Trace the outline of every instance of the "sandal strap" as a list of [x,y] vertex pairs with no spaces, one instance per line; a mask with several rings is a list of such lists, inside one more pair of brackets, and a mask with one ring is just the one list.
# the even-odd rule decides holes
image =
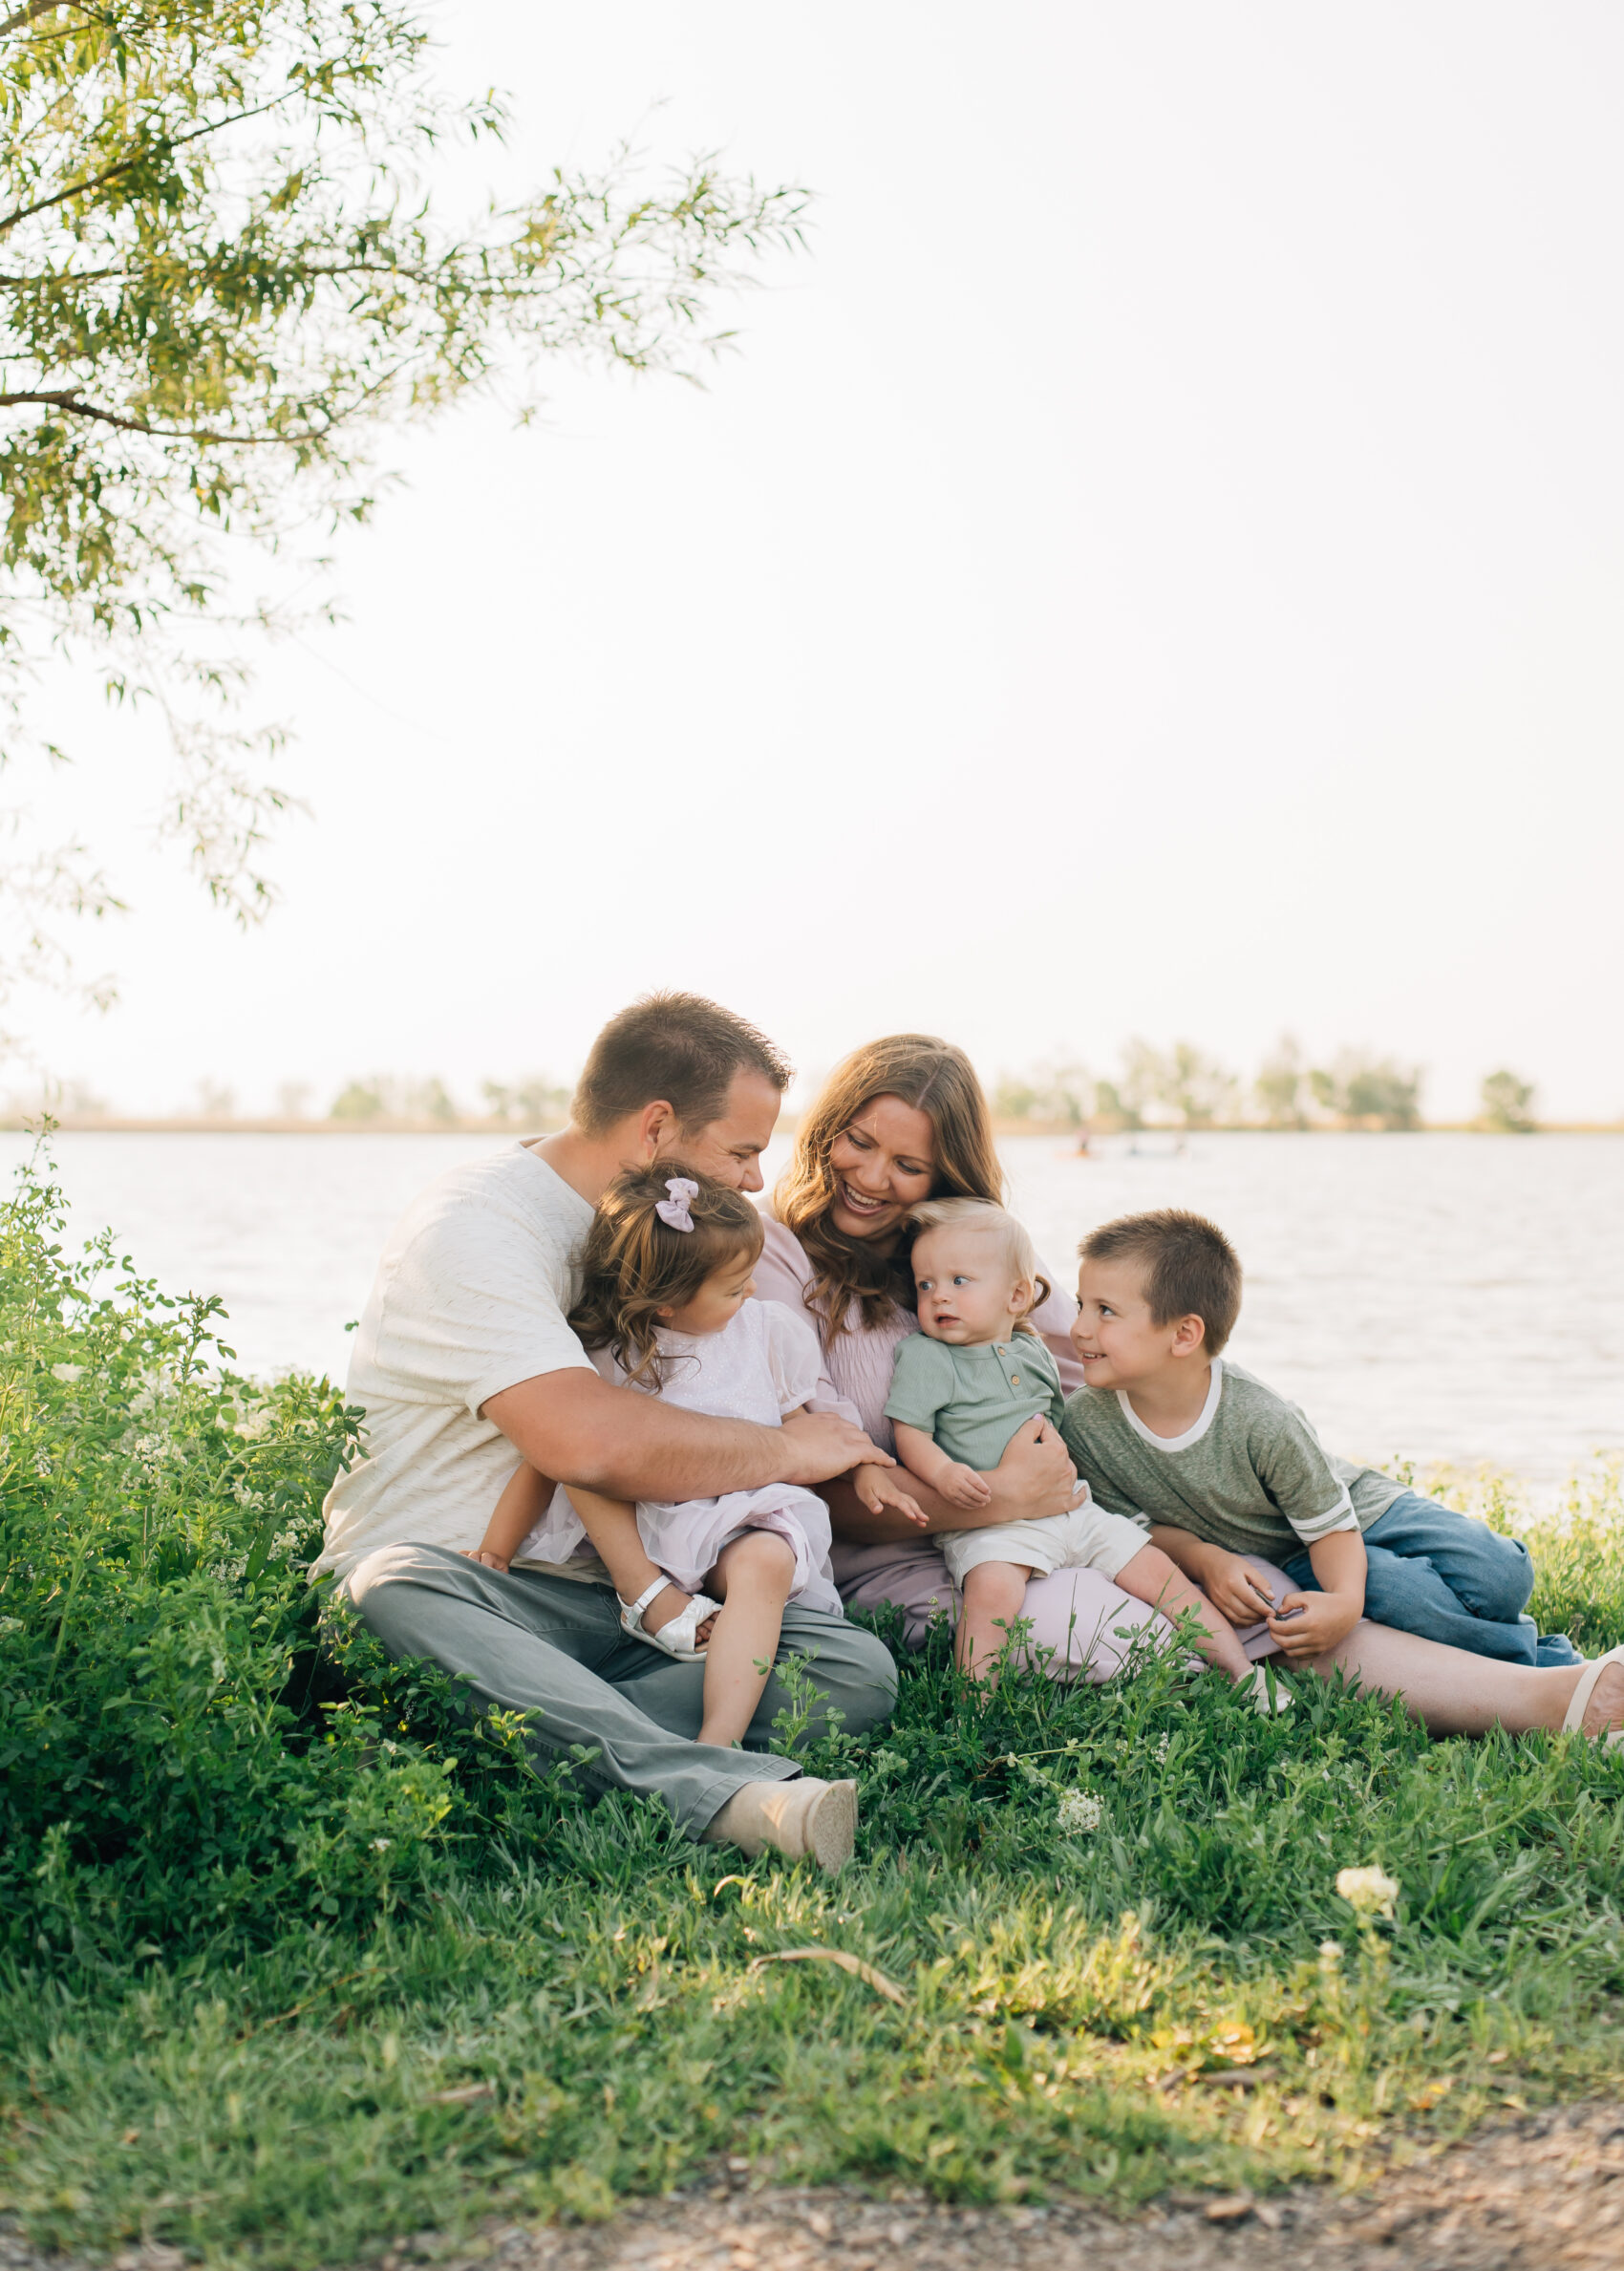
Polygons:
[[643,1618],[647,1609],[672,1581],[662,1574],[632,1602],[627,1602],[622,1596],[616,1596],[624,1614],[623,1620],[629,1630],[643,1631]]
[[1577,1731],[1582,1728],[1584,1714],[1603,1669],[1610,1663],[1624,1662],[1624,1647],[1616,1647],[1587,1662],[1582,1669],[1563,1723],[1563,1732]]

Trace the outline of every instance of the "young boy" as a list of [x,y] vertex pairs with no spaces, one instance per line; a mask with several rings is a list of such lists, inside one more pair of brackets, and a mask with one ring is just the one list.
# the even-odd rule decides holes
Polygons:
[[[989,1504],[991,1493],[978,1469],[996,1467],[1012,1436],[1035,1415],[1060,1420],[1062,1395],[1055,1359],[1026,1318],[1044,1297],[1030,1239],[1016,1218],[989,1202],[955,1197],[923,1205],[908,1217],[919,1231],[911,1252],[920,1330],[899,1345],[887,1413],[895,1425],[897,1453],[908,1469],[966,1510]],[[1078,1502],[1067,1514],[946,1533],[939,1542],[963,1603],[955,1636],[955,1660],[973,1676],[981,1678],[1000,1655],[1034,1570],[1096,1567],[1133,1596],[1157,1604],[1170,1617],[1191,1612],[1203,1630],[1196,1646],[1233,1680],[1247,1684],[1259,1710],[1271,1708],[1267,1682],[1247,1659],[1229,1625],[1137,1523],[1092,1505],[1085,1486],[1079,1486]]]
[[[1151,1537],[1236,1626],[1266,1621],[1289,1660],[1309,1660],[1336,1644],[1361,1617],[1507,1662],[1550,1665],[1579,1660],[1565,1635],[1542,1640],[1524,1610],[1534,1581],[1527,1547],[1424,1498],[1377,1470],[1328,1455],[1302,1411],[1221,1356],[1240,1312],[1242,1274],[1238,1257],[1218,1227],[1188,1211],[1168,1210],[1117,1219],[1083,1240],[1074,1345],[1087,1383],[1065,1403],[1059,1432],[1101,1506],[1149,1519]],[[1276,1562],[1296,1589],[1277,1601],[1247,1554]]]

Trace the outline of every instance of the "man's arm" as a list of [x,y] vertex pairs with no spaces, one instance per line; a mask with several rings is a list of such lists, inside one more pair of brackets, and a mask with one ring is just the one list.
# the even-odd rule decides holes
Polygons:
[[691,1413],[633,1389],[608,1383],[594,1371],[578,1366],[535,1376],[487,1399],[481,1409],[530,1464],[551,1477],[617,1498],[681,1500],[781,1483],[814,1486],[861,1463],[891,1465],[859,1428],[836,1415],[800,1413],[777,1428]]
[[[1039,1417],[1028,1422],[1010,1441],[997,1468],[982,1475],[991,1491],[990,1504],[972,1510],[954,1506],[921,1480],[909,1477],[909,1492],[926,1518],[924,1528],[929,1532],[966,1531],[1066,1512],[1072,1506],[1077,1478],[1075,1465],[1056,1430]],[[846,1474],[821,1489],[830,1508],[832,1528],[837,1535],[852,1543],[889,1543],[920,1536],[920,1527],[889,1510],[873,1511],[860,1501]]]

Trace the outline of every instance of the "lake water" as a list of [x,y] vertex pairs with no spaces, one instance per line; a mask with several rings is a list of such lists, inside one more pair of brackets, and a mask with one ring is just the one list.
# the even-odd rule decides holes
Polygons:
[[[1015,1201],[1057,1275],[1068,1282],[1077,1240],[1093,1224],[1127,1210],[1176,1203],[1213,1216],[1235,1241],[1247,1268],[1246,1304],[1233,1356],[1305,1405],[1330,1446],[1356,1456],[1494,1465],[1523,1477],[1548,1498],[1577,1464],[1624,1446],[1624,1137],[1197,1135],[1178,1156],[1167,1138],[1113,1139],[1083,1162],[1052,1139],[1023,1138],[1004,1145]],[[111,1224],[140,1270],[174,1291],[219,1293],[231,1318],[225,1336],[249,1370],[305,1366],[343,1373],[350,1344],[343,1325],[359,1314],[389,1229],[414,1192],[448,1165],[503,1147],[502,1140],[481,1136],[84,1134],[59,1134],[54,1149],[78,1232]],[[0,1134],[0,1156],[24,1157],[29,1139]]]

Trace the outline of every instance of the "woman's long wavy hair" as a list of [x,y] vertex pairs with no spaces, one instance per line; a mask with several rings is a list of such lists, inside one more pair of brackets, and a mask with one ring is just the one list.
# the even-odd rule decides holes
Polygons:
[[830,1157],[834,1142],[867,1107],[884,1096],[893,1096],[928,1116],[934,1132],[935,1176],[930,1197],[964,1196],[1002,1204],[1005,1180],[996,1155],[987,1101],[974,1069],[962,1051],[932,1035],[905,1034],[882,1038],[855,1051],[837,1067],[801,1121],[792,1157],[774,1191],[774,1211],[797,1238],[812,1264],[813,1275],[805,1298],[831,1336],[843,1329],[855,1301],[865,1325],[882,1324],[900,1309],[913,1307],[908,1232],[889,1255],[879,1255],[861,1239],[847,1238],[828,1220],[837,1190]]
[[[588,1350],[609,1347],[632,1382],[656,1389],[663,1383],[657,1334],[665,1321],[659,1312],[682,1307],[713,1275],[735,1259],[755,1261],[764,1240],[759,1211],[743,1194],[674,1160],[662,1160],[657,1166],[624,1171],[604,1191],[587,1237],[582,1293],[567,1320]],[[694,1227],[684,1232],[663,1221],[656,1209],[670,1197],[669,1183],[680,1175],[698,1186],[687,1208]]]

